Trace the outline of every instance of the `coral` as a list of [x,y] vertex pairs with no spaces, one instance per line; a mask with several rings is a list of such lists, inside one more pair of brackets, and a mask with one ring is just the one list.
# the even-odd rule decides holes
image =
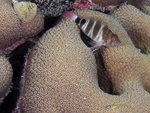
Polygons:
[[29,22],[24,22],[20,20],[15,11],[13,8],[12,4],[11,4],[10,0],[0,0],[0,31],[0,50],[4,49],[10,46],[17,41],[23,38],[27,37],[31,37],[35,35],[40,32],[43,28],[44,21],[43,16],[40,11],[38,11],[36,17],[35,15],[34,19]]
[[127,0],[129,4],[134,6],[138,8],[141,8],[143,5],[145,0]]
[[97,4],[101,4],[103,6],[116,5],[120,4],[126,1],[127,0],[90,0],[94,3]]
[[1,104],[1,99],[5,96],[8,89],[10,88],[12,80],[12,72],[13,74],[11,65],[8,60],[5,56],[1,55],[0,58],[0,74],[1,72],[0,77],[0,102]]
[[116,7],[122,3],[123,3],[127,0],[116,0],[118,1],[114,0],[104,0],[106,1],[102,0],[77,0],[74,4],[74,9],[78,9],[85,10],[92,9],[99,10],[104,12],[105,11],[111,11],[116,8]]
[[112,11],[116,9],[118,9],[116,8],[125,4],[130,4],[140,9],[144,6],[146,5],[147,7],[150,3],[149,0],[76,0],[75,4],[74,5],[74,9],[86,10],[90,9],[99,10],[103,12]]
[[150,15],[150,6],[143,6],[142,8],[143,12],[149,15]]
[[63,12],[72,8],[73,4],[73,2],[76,0],[29,0],[37,4],[38,7],[40,8],[44,15],[46,15],[52,17],[60,16]]
[[123,26],[125,30],[126,30],[129,35],[135,46],[136,47],[140,49],[146,53],[149,53],[150,51],[150,26],[149,28],[150,24],[150,16],[145,14],[146,13],[142,13],[138,8],[137,10],[134,6],[128,5],[124,5],[126,6],[123,6],[113,12],[113,16],[119,20],[119,21]]
[[43,16],[39,10],[38,11],[35,18],[30,21],[26,23],[21,23],[23,31],[24,32],[26,36],[31,37],[32,37],[36,35],[42,30],[43,30],[44,23]]
[[101,4],[103,6],[115,5],[119,5],[127,1],[128,3],[138,8],[142,7],[144,5],[149,5],[150,1],[149,3],[149,0],[90,0],[94,3],[97,4]]
[[142,3],[147,6],[150,6],[150,1],[148,0],[143,0]]
[[104,64],[108,73],[112,79],[115,91],[121,95],[112,95],[105,93],[99,88],[97,78],[97,69],[95,59],[93,53],[85,45],[81,40],[80,35],[80,31],[76,24],[72,21],[63,18],[58,25],[46,32],[39,41],[34,47],[29,55],[27,64],[26,73],[26,80],[23,95],[21,100],[21,104],[22,112],[41,113],[41,112],[48,113],[57,113],[61,112],[70,113],[108,113],[117,112],[124,113],[129,112],[136,113],[149,112],[150,94],[147,92],[150,87],[147,81],[144,81],[145,77],[149,77],[150,73],[150,69],[149,62],[150,56],[148,55],[141,54],[139,50],[135,48],[127,33],[117,21],[113,17],[94,11],[80,11],[75,13],[80,17],[89,18],[101,21],[107,24],[113,33],[117,34],[122,44],[117,46],[101,49],[100,51],[102,55]]
[[32,20],[35,16],[37,12],[37,8],[36,4],[29,2],[16,2],[16,4],[15,2],[13,6],[15,11],[16,12],[18,17],[22,20],[26,22],[28,22]]

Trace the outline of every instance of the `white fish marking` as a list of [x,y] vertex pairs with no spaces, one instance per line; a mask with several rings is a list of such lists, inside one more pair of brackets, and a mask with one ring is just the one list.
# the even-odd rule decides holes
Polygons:
[[92,43],[91,47],[92,51],[99,49],[102,46],[108,46],[106,47],[114,46],[120,44],[120,40],[118,39],[118,35],[114,34],[108,27],[108,26],[101,22],[96,20],[90,19],[79,18],[78,16],[71,12],[68,11],[64,13],[64,16],[76,22],[76,23],[86,36],[87,36],[92,39],[94,43]]

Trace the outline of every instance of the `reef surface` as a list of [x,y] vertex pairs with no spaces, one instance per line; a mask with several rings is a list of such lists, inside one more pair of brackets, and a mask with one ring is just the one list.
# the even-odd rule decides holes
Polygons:
[[[75,22],[61,15],[66,10],[66,6],[58,12],[59,16],[50,17],[41,13],[39,8],[35,18],[28,23],[22,23],[14,9],[11,0],[0,1],[1,9],[5,10],[5,17],[2,10],[0,10],[0,17],[2,17],[0,29],[1,36],[0,39],[0,50],[4,50],[14,44],[15,48],[9,53],[1,51],[0,58],[1,62],[0,63],[1,68],[0,85],[5,85],[0,88],[0,113],[7,113],[17,112],[26,113],[119,113],[149,113],[150,111],[150,41],[150,19],[149,0],[142,1],[142,5],[138,5],[139,0],[135,3],[129,0],[127,4],[120,4],[126,1],[116,0],[112,3],[108,1],[98,0],[92,0],[93,3],[98,4],[104,4],[103,7],[112,5],[121,5],[106,13],[102,11],[91,9],[93,10],[78,10],[72,9],[73,12],[81,18],[93,19],[105,23],[112,32],[117,35],[121,43],[112,47],[103,46],[99,49],[93,52],[83,41],[83,36],[80,29]],[[27,37],[29,37],[29,41],[22,42],[21,46],[16,46],[15,42]],[[46,1],[34,0],[37,2],[46,3]],[[75,4],[83,1],[76,0]],[[71,7],[72,5],[74,1],[71,1]],[[8,21],[5,24],[4,20]],[[39,4],[39,5],[43,6],[43,4]]]

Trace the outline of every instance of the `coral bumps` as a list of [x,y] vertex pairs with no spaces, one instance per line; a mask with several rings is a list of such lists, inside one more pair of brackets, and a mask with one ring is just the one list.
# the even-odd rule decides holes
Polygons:
[[146,13],[143,13],[137,9],[133,6],[129,5],[125,6],[124,6],[118,9],[113,13],[114,17],[118,19],[119,21],[123,26],[129,35],[135,46],[136,47],[140,49],[142,49],[140,50],[145,52],[143,53],[149,53],[150,51],[150,16],[145,14]]
[[4,98],[11,85],[12,79],[12,69],[11,65],[6,57],[1,55],[0,58],[0,102],[1,104],[1,99],[3,99],[3,96]]
[[[112,17],[98,12],[90,11],[81,11],[76,13],[80,17],[97,19],[106,23],[113,33],[117,34],[122,43],[117,46],[102,49],[101,52],[106,70],[112,79],[114,87],[114,91],[119,93],[116,95],[112,95],[105,93],[100,89],[98,85],[97,74],[97,70],[95,58],[93,54],[89,48],[87,48],[80,38],[80,31],[76,24],[69,20],[63,18],[58,25],[46,32],[32,50],[28,58],[26,73],[26,79],[23,96],[22,95],[21,103],[22,111],[28,113],[28,112],[35,113],[57,113],[61,112],[70,113],[110,113],[114,112],[127,113],[129,112],[136,113],[150,112],[149,103],[150,103],[149,84],[146,79],[150,79],[150,66],[149,62],[150,60],[150,56],[148,55],[141,54],[139,50],[134,46],[128,35],[121,25]],[[113,107],[113,109],[109,106],[116,106],[123,106],[121,107]]]
[[44,15],[52,17],[60,16],[64,11],[69,10],[73,7],[73,4],[75,0],[30,0],[35,3],[36,3],[39,8],[40,8]]
[[42,14],[39,11],[36,15],[30,22],[23,22],[17,15],[17,14],[13,8],[12,4],[11,4],[10,0],[0,0],[0,50],[4,49],[10,46],[17,41],[23,38],[27,37],[31,37],[37,35],[43,28],[44,21],[43,18]]

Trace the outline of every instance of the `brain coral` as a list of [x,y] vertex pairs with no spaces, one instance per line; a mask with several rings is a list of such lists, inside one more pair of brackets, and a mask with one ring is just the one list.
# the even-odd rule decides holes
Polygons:
[[147,52],[145,53],[149,53],[150,51],[150,16],[142,12],[138,9],[133,6],[129,5],[125,5],[127,6],[123,6],[118,9],[114,11],[113,16],[119,20],[119,21],[123,26],[129,35],[135,46],[136,47],[142,49],[140,50]]
[[0,56],[0,74],[1,72],[0,77],[0,104],[1,102],[2,97],[4,97],[8,89],[10,88],[12,79],[12,68],[8,60],[5,56]]
[[[26,71],[26,80],[23,95],[21,99],[21,104],[22,112],[27,113],[94,113],[130,113],[128,112],[137,113],[145,113],[150,111],[149,105],[150,101],[150,95],[147,90],[150,86],[148,82],[144,81],[145,77],[150,78],[150,66],[148,61],[150,60],[150,56],[142,54],[135,48],[132,42],[126,32],[122,27],[113,17],[94,11],[79,11],[81,12],[76,12],[80,17],[97,19],[106,23],[113,32],[118,35],[121,41],[121,45],[103,49],[101,53],[103,56],[103,61],[106,67],[108,73],[111,77],[116,91],[121,95],[111,95],[103,92],[98,86],[96,62],[93,53],[85,45],[81,40],[80,35],[80,31],[75,23],[65,18],[62,19],[59,24],[45,33],[40,40],[34,47],[29,55],[28,60]],[[118,109],[108,109],[107,106],[113,104],[124,104],[125,106]]]
[[15,42],[21,39],[21,38],[30,37],[34,36],[35,35],[40,32],[43,28],[43,22],[44,24],[42,13],[38,11],[37,15],[34,18],[34,19],[29,22],[22,22],[19,18],[14,10],[10,1],[11,0],[0,0],[0,50],[5,49],[5,48],[10,46]]

